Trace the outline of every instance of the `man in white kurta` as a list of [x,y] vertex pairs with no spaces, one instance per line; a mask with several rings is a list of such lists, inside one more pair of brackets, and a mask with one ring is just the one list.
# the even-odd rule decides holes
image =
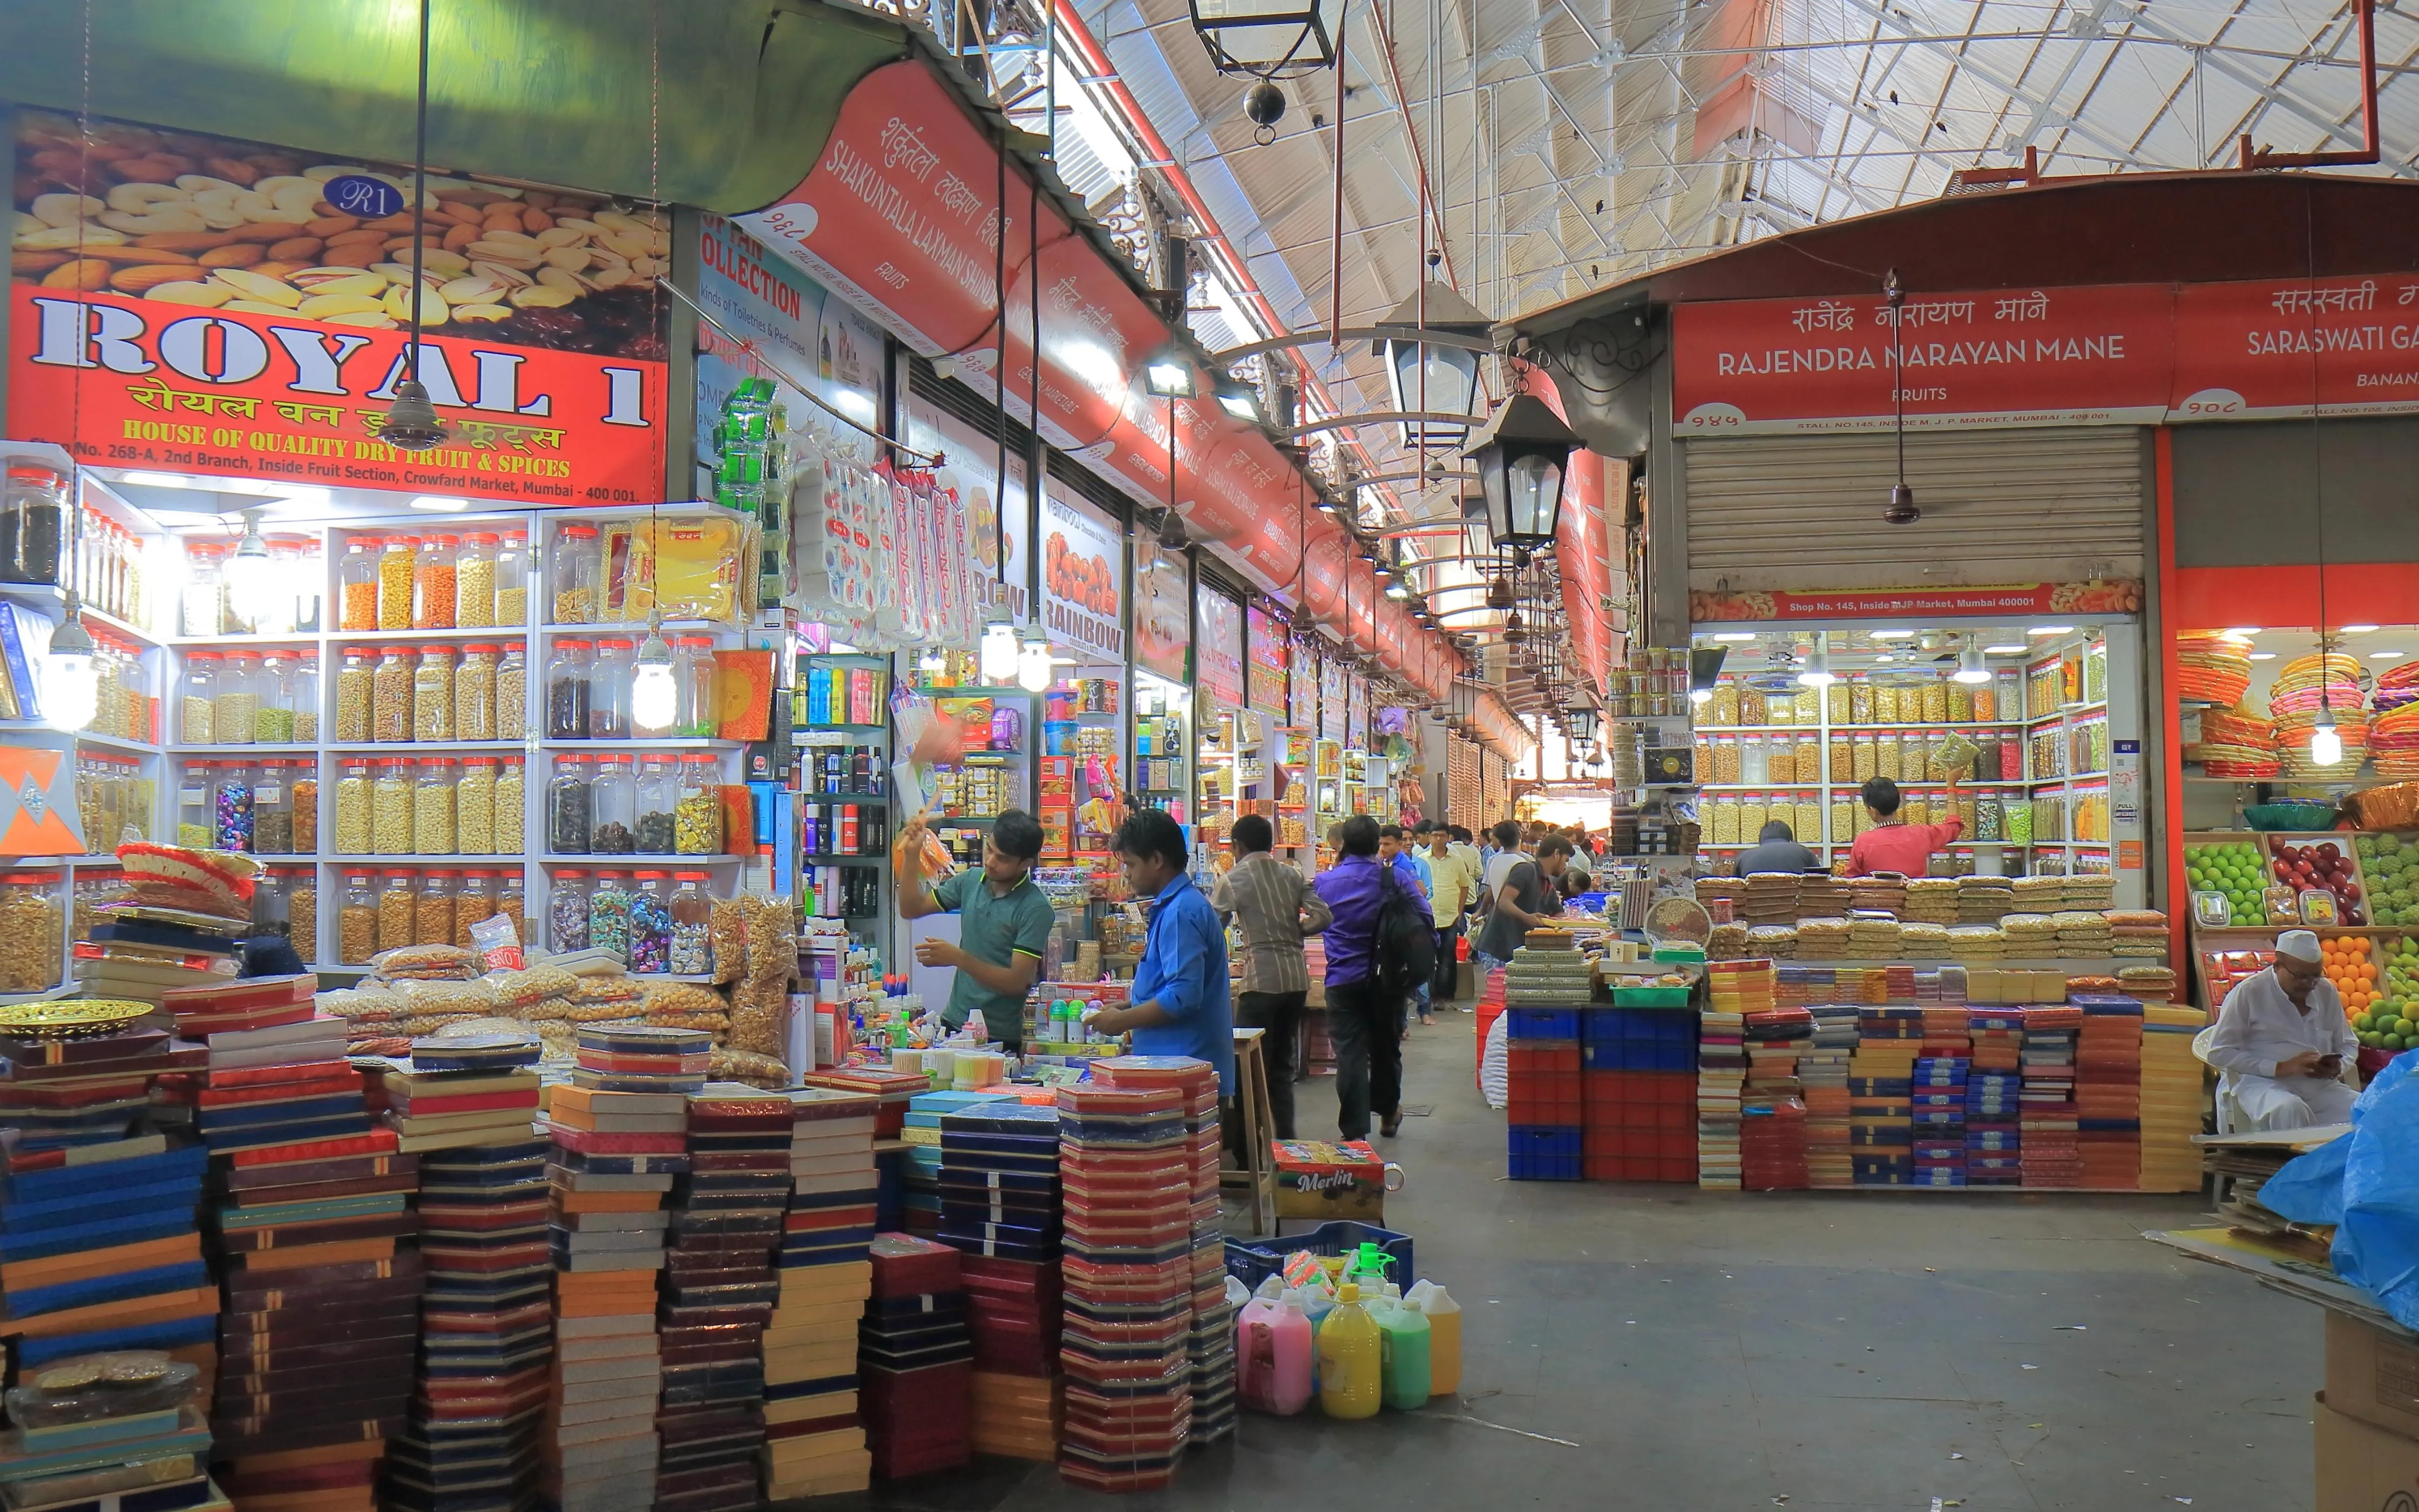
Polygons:
[[2294,930],[2279,936],[2273,965],[2240,982],[2225,998],[2206,1059],[2223,1073],[2249,1126],[2242,1133],[2294,1129],[2349,1122],[2355,1091],[2345,1080],[2357,1060],[2358,1041],[2348,1022],[2339,994],[2321,975],[2319,942],[2311,931]]

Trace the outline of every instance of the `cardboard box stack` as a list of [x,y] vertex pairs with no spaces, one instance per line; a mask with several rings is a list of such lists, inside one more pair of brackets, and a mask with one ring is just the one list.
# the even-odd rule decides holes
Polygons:
[[876,1230],[875,1176],[872,1144],[880,1100],[876,1093],[811,1087],[788,1092],[792,1118],[789,1163],[792,1184],[778,1260],[779,1297],[763,1337],[766,1398],[766,1494],[770,1501],[865,1489],[870,1484],[871,1461],[860,1415],[857,1369],[858,1324],[871,1292],[871,1243]]
[[8,1398],[10,1428],[0,1447],[0,1501],[29,1512],[227,1512],[233,1504],[205,1473],[211,1443],[207,1415],[210,1389],[205,1370],[158,1350],[70,1356],[23,1368]]
[[943,1118],[943,1242],[959,1250],[972,1346],[973,1450],[978,1453],[1043,1460],[1056,1459],[1064,1388],[1058,1371],[1062,1214],[1057,1112],[1054,1107],[1002,1101],[952,1112]]
[[942,1224],[941,1170],[941,1119],[947,1113],[996,1102],[1015,1100],[1015,1094],[1004,1089],[921,1091],[908,1100],[900,1136],[907,1146],[901,1221],[906,1231],[927,1237],[938,1234]]
[[2200,1132],[2204,1070],[2192,1052],[2193,1038],[2207,1025],[2207,1014],[2189,1006],[2145,1005],[2142,1045],[2139,1187],[2143,1191],[2180,1192],[2197,1190],[2202,1180],[2201,1154],[2190,1138]]
[[1850,1143],[1851,1101],[1848,1090],[1850,1064],[1857,1041],[1856,995],[1862,974],[1857,968],[1784,964],[1776,973],[1776,1003],[1781,1007],[1804,1007],[1811,1017],[1812,1034],[1801,1043],[1796,1067],[1799,1093],[1807,1113],[1805,1128],[1808,1186],[1817,1188],[1843,1188],[1853,1184],[1853,1148]]
[[414,1040],[409,1074],[389,1078],[386,1124],[421,1155],[419,1215],[425,1270],[419,1381],[408,1426],[389,1453],[382,1500],[419,1512],[518,1508],[538,1489],[537,1428],[547,1399],[552,1340],[547,1232],[546,1141],[533,1135],[540,1045],[533,1033],[505,1032]]
[[[1910,1088],[1914,1184],[1934,1187],[1961,1187],[1966,1185],[1968,1173],[1964,1126],[1970,1062],[1967,1054],[1919,1057],[1912,1070]],[[1955,1045],[1961,1052],[1966,1049],[1962,1025],[1964,1010],[1956,1010],[1962,1027]]]
[[[1764,958],[1709,964],[1706,969],[1710,1007],[1700,1016],[1697,1085],[1699,1186],[1709,1189],[1738,1190],[1741,1183],[1741,1110],[1749,1064],[1744,1029],[1749,1013],[1768,1011],[1774,1004],[1777,981],[1773,963]],[[1794,898],[1795,877],[1789,881]]]
[[1915,1184],[1914,1075],[1925,1036],[1924,1011],[1916,1005],[1885,1003],[1859,1007],[1857,1048],[1850,1061],[1852,1168],[1854,1184],[1860,1186],[1900,1186]]
[[2022,1185],[2022,1119],[2020,1055],[2024,1033],[2022,1010],[1968,1007],[1967,1019],[1971,1054],[1965,1088],[1966,1182],[1967,1186]]
[[890,1480],[961,1466],[971,1459],[971,1340],[967,1334],[959,1252],[947,1245],[907,1234],[877,1234],[871,1244],[871,1295],[859,1326],[859,1389],[873,1475]]

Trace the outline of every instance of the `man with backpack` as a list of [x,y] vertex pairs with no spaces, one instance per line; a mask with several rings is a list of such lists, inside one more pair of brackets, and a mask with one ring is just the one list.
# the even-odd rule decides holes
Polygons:
[[1338,864],[1316,879],[1313,887],[1333,915],[1326,938],[1326,1001],[1337,1065],[1340,1133],[1347,1141],[1367,1137],[1373,1113],[1380,1119],[1380,1134],[1396,1135],[1401,1124],[1401,1041],[1406,1008],[1415,990],[1434,970],[1433,918],[1426,900],[1379,859],[1379,826],[1373,818],[1358,814],[1337,827]]

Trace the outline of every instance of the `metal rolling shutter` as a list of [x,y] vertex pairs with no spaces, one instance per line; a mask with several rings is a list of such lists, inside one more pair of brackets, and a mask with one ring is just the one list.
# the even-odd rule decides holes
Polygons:
[[1906,474],[1923,517],[1912,526],[1890,526],[1880,518],[1897,474],[1892,435],[1691,439],[1684,443],[1689,588],[1832,590],[2077,580],[2142,575],[2145,469],[2141,431],[2125,425],[1908,435]]

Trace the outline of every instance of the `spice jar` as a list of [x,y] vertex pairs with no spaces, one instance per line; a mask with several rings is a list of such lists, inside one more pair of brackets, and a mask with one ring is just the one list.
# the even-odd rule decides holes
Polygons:
[[592,738],[627,740],[631,735],[631,691],[635,679],[635,641],[625,638],[608,638],[597,640],[590,677],[588,733]]
[[710,976],[714,970],[710,933],[711,900],[705,889],[705,873],[698,872],[674,872],[676,887],[670,904],[671,921],[668,969],[678,975]]
[[455,791],[456,816],[456,853],[462,855],[494,855],[494,821],[497,758],[490,756],[473,756],[464,759],[460,779]]
[[206,759],[185,762],[178,792],[177,827],[177,844],[188,848],[206,849],[213,847],[216,832],[212,803],[213,794],[214,763]]
[[583,855],[588,853],[593,819],[593,781],[587,758],[576,756],[558,757],[554,775],[549,781],[547,794],[547,850],[554,855]]
[[723,847],[720,794],[716,759],[710,755],[683,756],[680,764],[680,786],[675,807],[675,851],[683,855],[719,854]]
[[496,589],[494,624],[500,626],[523,626],[529,620],[529,586],[532,562],[526,531],[505,532],[498,548],[495,575]]
[[354,872],[347,874],[338,918],[338,953],[340,964],[364,965],[377,951],[379,917],[378,895],[368,873]]
[[60,984],[63,977],[67,905],[63,872],[36,871],[0,874],[0,993],[41,993]]
[[1764,749],[1761,775],[1749,780],[1754,781],[1789,782],[1796,779],[1795,750],[1794,743],[1784,738],[1769,738],[1764,742]]
[[[0,494],[0,577],[13,582],[57,586],[64,528],[72,499],[69,478],[52,467],[21,463],[6,469],[5,492]],[[0,988],[4,991],[29,991],[33,988]]]
[[1732,727],[1740,724],[1740,702],[1737,684],[1725,680],[1718,683],[1712,692],[1707,710],[1707,722],[1714,727]]
[[492,916],[495,910],[493,872],[482,871],[466,871],[460,874],[461,878],[454,902],[452,943],[459,949],[472,949],[470,932],[473,926]]
[[373,787],[369,759],[349,757],[342,759],[334,797],[335,854],[351,856],[374,854]]
[[1850,684],[1850,713],[1849,723],[1860,726],[1874,722],[1874,687],[1866,678],[1858,677]]
[[422,538],[414,564],[413,629],[446,629],[455,627],[458,536],[432,535]]
[[319,663],[316,654],[305,653],[298,660],[288,677],[285,702],[290,712],[290,741],[299,744],[316,744],[319,738],[321,706]]
[[219,746],[251,745],[256,742],[256,717],[260,703],[258,686],[260,656],[256,652],[242,651],[224,654],[213,702],[213,721]]
[[1970,717],[1977,723],[1989,723],[1996,717],[1996,690],[1994,682],[1986,681],[1970,687]]
[[414,908],[413,944],[423,946],[446,946],[454,943],[455,922],[455,872],[439,869],[423,872]]
[[293,653],[275,649],[262,655],[255,676],[259,702],[255,711],[254,733],[255,743],[265,745],[294,744],[294,717],[290,702]]
[[1886,733],[1878,737],[1876,743],[1876,776],[1896,781],[1904,779],[1912,780],[1914,776],[1903,769],[1901,736],[1895,733]]
[[339,631],[347,632],[368,631],[378,629],[378,559],[384,547],[380,536],[358,534],[347,539],[345,555],[339,563],[340,588]]
[[509,920],[513,927],[516,939],[527,944],[529,937],[526,912],[525,886],[518,872],[507,872],[501,874],[496,896],[496,914]]
[[1930,723],[1945,722],[1949,717],[1949,703],[1948,684],[1936,677],[1920,685],[1919,694],[1920,713],[1908,715],[1909,718]]
[[376,854],[393,856],[413,854],[413,764],[409,758],[380,758],[375,763],[377,769],[374,791],[374,842]]
[[585,871],[566,868],[553,872],[548,890],[548,949],[557,953],[568,953],[590,949],[590,890]]
[[299,856],[316,856],[319,850],[317,839],[319,782],[316,757],[291,758],[286,764],[290,791],[289,800],[292,812],[292,854]]
[[292,796],[287,782],[286,762],[273,758],[261,762],[253,787],[254,854],[265,856],[288,856],[294,854]]
[[315,964],[318,953],[316,868],[294,868],[287,880],[285,900],[288,921],[288,937],[300,961],[306,967]]
[[195,651],[185,654],[186,665],[180,681],[178,707],[178,742],[190,746],[215,745],[215,702],[218,676],[223,659],[218,652]]
[[384,647],[373,676],[373,739],[382,743],[404,743],[413,739],[414,671],[409,648],[398,644]]
[[412,872],[393,871],[385,875],[378,893],[378,950],[400,949],[416,942],[416,880]]
[[378,565],[378,628],[384,630],[408,629],[412,625],[414,580],[418,541],[408,534],[381,537]]
[[1896,683],[1884,683],[1876,685],[1874,692],[1875,722],[1886,725],[1899,722],[1903,717],[1902,689]]
[[1975,717],[1972,686],[1963,681],[1952,679],[1946,687],[1946,718],[1951,723],[1971,723]]
[[635,850],[636,810],[636,778],[632,757],[624,753],[599,757],[592,789],[592,828],[588,851],[597,855],[629,855]]
[[449,758],[422,758],[414,792],[413,851],[422,856],[448,856],[457,854],[455,787],[458,772],[457,763]]
[[344,646],[335,677],[334,738],[341,743],[366,742],[373,738],[373,708],[375,671],[379,655],[375,647],[362,645]]
[[500,538],[495,532],[470,532],[462,537],[455,564],[455,599],[454,624],[459,628],[482,628],[496,625],[496,558]]
[[441,644],[422,646],[413,684],[413,740],[424,742],[443,742],[455,739],[455,681],[453,647]]
[[547,671],[547,711],[546,732],[549,740],[587,739],[590,728],[592,652],[593,643],[583,639],[557,640]]
[[494,853],[499,856],[518,856],[524,852],[525,780],[523,757],[509,756],[502,759],[498,775],[493,810]]
[[628,964],[631,894],[627,872],[598,871],[589,898],[588,931],[590,948],[613,950]]
[[713,654],[713,640],[709,637],[686,637],[679,639],[674,666],[676,697],[674,733],[685,738],[711,738],[716,735],[719,721],[716,692],[716,665]]
[[561,625],[585,625],[599,620],[601,571],[599,532],[593,526],[567,525],[557,532],[549,565],[552,598],[549,623]]
[[526,696],[527,660],[525,650],[517,644],[504,646],[496,673],[495,722],[496,739],[518,740],[526,736],[528,726],[528,712]]
[[496,679],[500,648],[497,644],[481,642],[464,645],[461,662],[455,675],[454,720],[455,738],[465,741],[484,741],[499,738],[496,721]]
[[630,971],[638,973],[661,973],[669,971],[671,927],[670,903],[666,873],[659,871],[639,871],[635,875],[635,884],[628,900],[628,939],[626,959]]
[[637,783],[637,851],[645,854],[670,855],[675,851],[674,813],[679,793],[677,762],[651,754],[642,762]]

